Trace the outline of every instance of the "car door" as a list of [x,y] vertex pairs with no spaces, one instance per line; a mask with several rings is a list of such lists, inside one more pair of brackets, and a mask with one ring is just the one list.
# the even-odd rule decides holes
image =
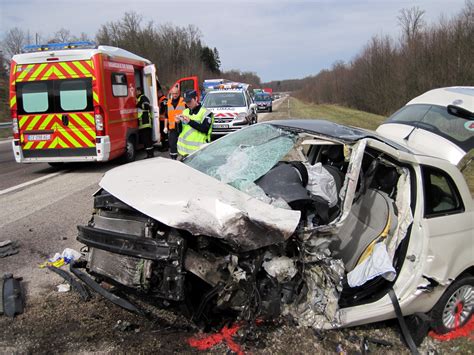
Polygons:
[[152,64],[144,67],[143,73],[144,77],[144,92],[145,96],[149,98],[152,111],[151,113],[153,122],[152,123],[153,130],[152,133],[152,137],[153,141],[158,142],[160,141],[160,130],[159,109],[157,81],[156,72],[156,68],[154,64]]
[[[193,76],[189,77],[181,78],[174,83],[172,87],[178,87],[181,97],[186,91],[191,90],[195,90],[198,96],[199,101],[200,101],[201,95],[199,88],[199,84],[198,77],[196,76]],[[170,97],[169,91],[168,93],[168,97]]]
[[424,211],[421,223],[428,238],[428,253],[424,270],[424,274],[440,283],[447,283],[472,264],[474,252],[474,214],[472,208],[472,200],[463,200],[454,179],[445,171],[435,167],[424,165],[422,171],[424,198]]

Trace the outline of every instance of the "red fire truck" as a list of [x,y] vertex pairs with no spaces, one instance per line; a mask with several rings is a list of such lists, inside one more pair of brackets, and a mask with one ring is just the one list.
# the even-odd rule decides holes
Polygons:
[[[121,156],[126,161],[134,161],[136,149],[140,146],[135,93],[136,87],[142,87],[146,96],[150,99],[153,114],[154,140],[160,141],[159,116],[159,108],[157,94],[158,81],[155,65],[146,59],[120,48],[99,45],[89,42],[74,42],[27,46],[24,53],[16,55],[12,58],[10,80],[10,105],[13,127],[13,150],[16,161],[21,163],[38,162],[58,163],[84,161],[107,161]],[[198,89],[198,81],[196,77],[189,77],[178,81],[175,85]]]

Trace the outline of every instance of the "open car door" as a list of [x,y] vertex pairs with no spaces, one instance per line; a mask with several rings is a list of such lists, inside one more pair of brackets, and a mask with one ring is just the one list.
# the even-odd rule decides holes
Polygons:
[[159,109],[157,90],[156,68],[154,64],[152,64],[144,67],[144,93],[150,100],[150,104],[152,111],[152,120],[153,130],[152,137],[153,141],[158,142],[160,141],[160,132]]
[[[190,76],[192,77],[188,77],[182,78],[175,82],[172,87],[178,87],[180,95],[181,96],[183,96],[184,92],[188,91],[189,90],[195,90],[198,96],[199,102],[201,98],[201,94],[199,88],[199,84],[198,77],[196,76]],[[170,93],[168,91],[168,97],[170,97]]]

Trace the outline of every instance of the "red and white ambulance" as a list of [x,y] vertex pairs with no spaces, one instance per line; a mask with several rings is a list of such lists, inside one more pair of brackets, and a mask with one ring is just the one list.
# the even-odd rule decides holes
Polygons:
[[86,42],[74,42],[27,46],[24,53],[16,55],[12,58],[10,80],[10,106],[13,124],[13,150],[16,161],[21,163],[40,162],[56,163],[84,161],[107,161],[121,156],[126,161],[134,161],[136,149],[140,146],[138,131],[138,112],[136,106],[136,87],[142,87],[146,96],[150,99],[153,114],[154,132],[154,141],[160,141],[159,118],[159,108],[157,94],[158,81],[155,66],[148,60],[123,49]]

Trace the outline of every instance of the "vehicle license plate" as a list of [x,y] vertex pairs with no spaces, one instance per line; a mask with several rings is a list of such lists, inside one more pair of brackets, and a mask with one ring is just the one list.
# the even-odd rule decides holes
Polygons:
[[229,125],[227,124],[223,124],[215,123],[214,126],[216,128],[229,128]]
[[50,134],[34,134],[30,135],[27,135],[28,142],[29,141],[45,141],[50,140],[51,136]]

